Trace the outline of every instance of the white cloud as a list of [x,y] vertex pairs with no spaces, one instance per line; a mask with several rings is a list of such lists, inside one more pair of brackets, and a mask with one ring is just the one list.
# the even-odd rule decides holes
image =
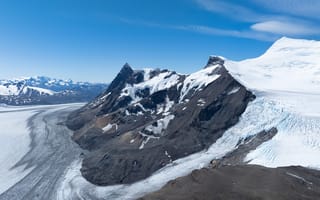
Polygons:
[[269,1],[263,0],[251,0],[251,2],[259,6],[261,6],[267,9],[272,12],[277,12],[280,14],[289,14],[295,16],[307,17],[315,19],[320,19],[319,11],[320,9],[320,1],[318,0],[267,0]]
[[231,3],[227,1],[215,0],[196,0],[194,1],[204,9],[211,12],[222,14],[228,17],[243,21],[253,22],[257,22],[265,18],[266,17],[262,16],[248,8],[240,5],[238,4]]
[[[194,0],[202,9],[225,16],[237,21],[243,22],[248,27],[241,30],[232,29],[224,29],[203,25],[175,25],[161,24],[143,20],[121,19],[122,22],[134,25],[138,25],[156,28],[169,29],[173,29],[198,33],[202,34],[224,36],[243,38],[266,41],[274,41],[282,36],[306,36],[315,35],[320,33],[320,26],[315,21],[298,18],[287,14],[283,14],[280,12],[290,12],[302,10],[305,8],[313,14],[317,8],[312,8],[307,2],[311,2],[315,3],[316,7],[320,7],[320,0],[305,0],[301,4],[302,0],[267,0],[269,1],[261,0],[250,0],[243,4],[235,3],[234,1],[216,0]],[[258,6],[263,9],[254,9]],[[301,11],[302,14],[306,11]]]
[[230,36],[234,37],[252,39],[264,41],[274,41],[279,38],[279,37],[271,33],[267,33],[257,32],[250,30],[236,30],[218,29],[213,27],[194,25],[190,25],[188,26],[180,26],[174,27],[177,29],[195,32],[210,35]]
[[227,36],[252,39],[264,41],[274,41],[280,37],[270,33],[266,33],[258,32],[250,30],[235,30],[221,29],[213,27],[206,26],[200,25],[168,25],[151,22],[147,21],[139,20],[126,19],[122,18],[121,22],[132,25],[144,26],[153,28],[170,29],[193,32],[202,34],[211,35],[223,36]]
[[256,31],[264,32],[282,35],[311,35],[319,33],[319,29],[305,24],[301,24],[292,22],[272,21],[265,21],[263,22],[257,23],[252,25],[251,28],[252,29]]
[[[211,12],[225,15],[225,16],[241,22],[248,23],[246,22],[253,23],[248,26],[248,31],[240,31],[241,37],[253,37],[254,39],[261,38],[273,38],[276,36],[303,36],[318,35],[320,32],[320,27],[319,23],[320,15],[318,14],[320,9],[320,0],[251,0],[241,4],[235,1],[213,0],[193,0],[204,9]],[[226,35],[233,35],[237,38],[238,34],[226,31]],[[258,34],[257,38],[254,34]]]

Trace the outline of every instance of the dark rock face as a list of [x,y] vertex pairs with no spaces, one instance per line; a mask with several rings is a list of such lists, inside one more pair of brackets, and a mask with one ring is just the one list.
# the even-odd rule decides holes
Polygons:
[[188,76],[182,75],[166,70],[147,70],[141,71],[133,70],[126,64],[105,92],[89,104],[69,116],[68,127],[76,131],[73,138],[81,147],[90,150],[83,161],[81,172],[86,179],[95,184],[100,185],[131,183],[146,178],[154,172],[175,160],[207,148],[213,143],[230,127],[237,123],[241,115],[245,111],[247,104],[255,97],[231,76],[224,67],[220,58],[211,57],[206,68]]
[[220,57],[216,56],[210,56],[208,61],[206,67],[212,65],[218,65],[216,64],[223,65],[224,63],[224,59]]
[[224,166],[220,168],[204,168],[200,170],[195,170],[189,175],[169,182],[160,190],[142,198],[139,200],[194,200],[198,199],[205,200],[210,200],[214,199],[221,200],[255,200],[259,199],[264,200],[315,200],[320,198],[320,172],[315,170],[299,167],[267,168],[261,166],[249,165],[241,165],[239,166]]

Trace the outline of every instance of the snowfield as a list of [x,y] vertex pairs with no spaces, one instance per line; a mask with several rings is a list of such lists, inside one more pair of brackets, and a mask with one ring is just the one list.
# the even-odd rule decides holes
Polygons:
[[[274,104],[274,106],[268,108],[267,112],[276,119],[280,119],[279,123],[275,124],[271,123],[279,130],[274,138],[266,142],[248,155],[246,159],[250,164],[257,164],[272,167],[298,165],[320,169],[320,161],[319,157],[320,153],[320,42],[307,40],[292,39],[284,37],[274,43],[265,54],[257,58],[244,60],[239,62],[230,61],[226,61],[225,65],[230,72],[236,79],[247,87],[253,89],[258,97],[263,97],[265,102]],[[260,119],[259,112],[252,116]]]
[[225,64],[231,74],[248,88],[256,90],[272,90],[294,92],[314,93],[319,95],[320,91],[320,41],[315,41],[296,39],[292,39],[284,37],[277,41],[261,56],[257,58],[249,59],[238,62],[226,60]]

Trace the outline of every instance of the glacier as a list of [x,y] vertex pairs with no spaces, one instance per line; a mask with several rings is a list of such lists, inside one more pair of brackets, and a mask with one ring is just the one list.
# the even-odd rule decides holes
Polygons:
[[1,127],[0,136],[1,140],[0,141],[0,177],[7,177],[5,178],[1,178],[0,189],[0,194],[2,193],[18,182],[30,172],[33,168],[25,169],[25,166],[18,166],[14,167],[19,160],[29,151],[29,145],[31,141],[28,134],[29,134],[27,123],[28,118],[34,115],[34,111],[30,110],[23,110],[18,113],[17,108],[3,108],[3,106],[0,110],[0,129]]
[[273,102],[275,105],[273,110],[269,108],[272,114],[275,113],[276,107],[283,109],[282,114],[278,113],[278,118],[283,120],[274,126],[279,130],[275,137],[263,144],[247,155],[246,161],[252,164],[257,164],[269,167],[279,167],[284,166],[297,165],[314,168],[320,168],[320,161],[319,157],[320,153],[320,42],[300,39],[294,39],[283,37],[277,41],[260,57],[246,60],[238,62],[227,60],[225,64],[230,73],[240,82],[248,88],[254,90],[257,96],[263,96],[266,102]]

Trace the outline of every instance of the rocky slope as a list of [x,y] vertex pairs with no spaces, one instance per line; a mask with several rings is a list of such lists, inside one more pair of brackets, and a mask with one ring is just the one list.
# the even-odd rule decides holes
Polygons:
[[141,198],[140,200],[195,200],[199,199],[204,200],[235,200],[254,200],[258,199],[265,200],[315,200],[320,198],[320,171],[308,169],[301,167],[289,167],[275,168],[275,169],[252,165],[242,165],[240,166],[226,166],[219,168],[205,168],[193,171],[190,175],[171,181],[158,191]]
[[85,102],[91,100],[106,89],[107,85],[105,84],[93,84],[85,82],[74,82],[71,80],[62,80],[39,76],[40,77],[34,77],[18,79],[10,80],[0,80],[0,104],[15,105],[23,105],[46,104],[68,103],[75,102]]
[[89,150],[84,159],[81,171],[83,176],[91,182],[100,185],[105,185],[125,183],[131,183],[146,178],[154,172],[175,160],[205,149],[213,143],[230,127],[237,123],[249,102],[254,99],[254,95],[235,80],[224,67],[224,60],[219,57],[211,57],[204,69],[189,75],[183,75],[167,70],[133,70],[127,63],[121,70],[105,92],[86,106],[70,115],[67,123],[69,127],[75,131],[73,138],[82,148]]

